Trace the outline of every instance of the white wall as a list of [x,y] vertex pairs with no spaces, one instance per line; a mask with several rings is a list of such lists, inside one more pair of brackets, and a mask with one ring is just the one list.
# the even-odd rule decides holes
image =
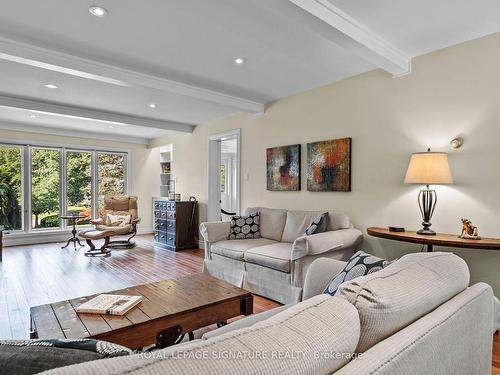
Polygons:
[[[412,230],[418,228],[421,221],[416,201],[419,187],[402,184],[410,154],[427,148],[450,153],[450,162],[456,185],[436,188],[439,198],[432,229],[459,234],[461,226],[460,218],[466,217],[479,227],[480,235],[500,237],[500,151],[498,145],[500,134],[500,33],[414,59],[412,75],[395,79],[378,70],[278,101],[270,106],[263,115],[238,114],[197,127],[192,135],[173,134],[154,141],[155,146],[172,142],[175,152],[174,173],[177,179],[176,189],[185,197],[195,195],[201,202],[201,220],[206,219],[207,187],[207,136],[231,129],[241,128],[242,152],[241,186],[242,208],[255,205],[301,209],[338,209],[348,213],[357,227],[363,230],[370,226],[400,225]],[[266,171],[265,148],[297,143],[303,144],[302,187],[306,186],[305,172],[306,168],[305,146],[307,142],[352,136],[352,193],[321,192],[272,192],[266,191]],[[467,260],[472,272],[472,281],[489,281],[500,295],[500,279],[497,275],[500,264],[500,251],[463,250],[457,252]],[[418,246],[366,237],[365,248],[381,256],[395,258],[407,252],[420,250]],[[450,139],[462,134],[466,142],[460,150],[452,150],[449,146]]]
[[[126,151],[130,153],[129,166],[129,183],[130,189],[129,194],[138,196],[138,200],[139,214],[142,220],[138,230],[142,233],[152,231],[152,197],[159,194],[160,177],[159,172],[159,148],[149,148],[145,145],[119,142],[115,142],[74,137],[56,136],[14,131],[0,130],[0,141],[10,140],[20,142],[30,142],[34,144],[55,144],[77,146],[91,146],[100,147],[104,149],[116,149]],[[24,242],[17,240],[11,243],[18,244]],[[9,239],[4,240],[9,245]]]

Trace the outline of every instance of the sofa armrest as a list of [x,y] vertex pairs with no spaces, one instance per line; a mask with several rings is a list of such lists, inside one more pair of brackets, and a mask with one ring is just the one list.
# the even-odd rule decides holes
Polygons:
[[103,225],[104,223],[104,222],[103,218],[98,218],[96,219],[91,219],[90,222],[91,224],[98,225]]
[[228,239],[230,232],[230,222],[205,222],[200,224],[200,232],[205,242],[210,243],[214,243],[219,241]]
[[319,294],[323,293],[323,292],[330,281],[342,270],[346,263],[335,259],[327,258],[318,258],[312,262],[307,271],[304,283],[302,300],[305,300]]
[[333,231],[329,231],[308,236],[302,236],[296,239],[292,247],[292,251],[291,260],[296,260],[309,255],[315,255],[322,254],[327,252],[351,247],[361,243],[363,236],[362,232],[354,228],[347,229],[343,229]]

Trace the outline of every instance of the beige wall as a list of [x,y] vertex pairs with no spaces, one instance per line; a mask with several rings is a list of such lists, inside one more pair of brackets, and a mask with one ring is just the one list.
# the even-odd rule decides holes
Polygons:
[[114,149],[118,150],[129,151],[130,155],[129,178],[130,194],[138,196],[139,214],[143,218],[139,228],[140,232],[151,231],[152,225],[152,196],[158,195],[160,182],[159,171],[159,150],[156,148],[150,149],[146,145],[107,141],[74,137],[58,136],[47,135],[23,132],[0,130],[0,141],[9,140],[24,142],[30,142],[34,144],[55,144],[73,146],[84,146],[101,147],[104,149]]
[[[466,217],[479,227],[481,235],[500,237],[500,171],[500,151],[498,145],[500,134],[500,33],[414,59],[412,75],[396,79],[379,70],[281,100],[271,105],[263,115],[237,114],[196,128],[192,135],[173,134],[154,141],[154,146],[170,143],[174,146],[174,173],[177,179],[176,189],[185,198],[193,194],[201,201],[201,221],[206,217],[207,185],[207,136],[226,130],[242,128],[242,176],[241,181],[242,207],[257,205],[302,209],[338,209],[348,213],[357,227],[365,231],[368,226],[400,225],[413,230],[421,222],[416,202],[419,187],[402,184],[410,154],[427,148],[450,153],[450,161],[456,184],[452,186],[438,187],[439,201],[433,220],[433,228],[442,232],[460,233],[460,218]],[[266,192],[265,151],[267,147],[299,143],[303,144],[302,187],[306,187],[305,168],[305,146],[307,142],[352,136],[352,193],[314,193],[303,190],[299,192]],[[469,250],[457,252],[468,262],[472,272],[472,281],[487,281],[500,293],[500,279],[498,275],[500,252]],[[367,238],[364,248],[381,256],[393,258],[410,251],[419,251],[419,246]],[[449,146],[450,139],[461,134],[466,142],[460,150],[452,150]]]

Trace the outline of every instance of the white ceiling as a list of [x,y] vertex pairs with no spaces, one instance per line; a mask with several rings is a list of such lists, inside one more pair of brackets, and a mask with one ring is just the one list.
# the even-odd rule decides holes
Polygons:
[[[172,129],[191,131],[190,125],[198,125],[240,110],[259,112],[264,104],[305,90],[324,85],[379,67],[393,73],[390,66],[395,61],[404,68],[405,59],[495,32],[500,31],[500,2],[493,0],[442,0],[438,1],[378,0],[151,0],[139,2],[130,0],[104,0],[96,2],[110,11],[106,18],[96,18],[87,11],[92,1],[43,0],[2,1],[0,17],[0,55],[0,91],[0,117],[0,126],[52,132],[56,129],[79,133],[102,134],[115,139],[133,138],[143,143]],[[333,6],[322,21],[310,9],[319,3],[324,7],[327,1]],[[330,22],[332,14],[346,13],[354,32],[340,23]],[[60,72],[61,67],[101,76],[90,79]],[[49,112],[32,119],[30,109],[43,107],[44,103],[54,104]],[[376,43],[367,45],[359,42],[359,33],[373,37]],[[9,97],[29,99],[29,104],[19,107]],[[111,130],[108,123],[94,120],[120,119]],[[246,62],[239,67],[232,61],[241,55]],[[55,83],[59,88],[53,91],[43,86],[47,83]],[[41,68],[39,62],[56,65],[55,69]],[[124,84],[103,82],[102,77],[112,78]],[[92,120],[83,120],[91,109],[96,112]],[[56,112],[75,115],[61,118]],[[156,109],[149,108],[149,103],[156,103]],[[18,58],[30,59],[22,64]]]
[[413,57],[417,56],[500,31],[500,2],[496,0],[387,0],[328,0],[332,3],[386,40]]

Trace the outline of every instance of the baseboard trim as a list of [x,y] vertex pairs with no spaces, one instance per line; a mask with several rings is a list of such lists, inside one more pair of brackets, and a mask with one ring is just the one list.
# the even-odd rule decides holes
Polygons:
[[63,242],[68,240],[71,236],[71,230],[63,230],[65,231],[49,232],[43,232],[17,233],[4,235],[3,241],[3,245],[6,247],[24,245],[41,244],[45,243],[58,242]]
[[[55,231],[41,232],[19,233],[5,234],[3,238],[3,246],[7,247],[25,245],[42,244],[46,243],[61,242],[66,242],[71,236],[71,230],[61,230],[59,231]],[[139,225],[137,234],[140,235],[149,234],[153,233],[152,227],[140,227]]]
[[152,234],[153,232],[153,228],[151,227],[144,227],[138,226],[137,234],[140,235],[148,234]]

